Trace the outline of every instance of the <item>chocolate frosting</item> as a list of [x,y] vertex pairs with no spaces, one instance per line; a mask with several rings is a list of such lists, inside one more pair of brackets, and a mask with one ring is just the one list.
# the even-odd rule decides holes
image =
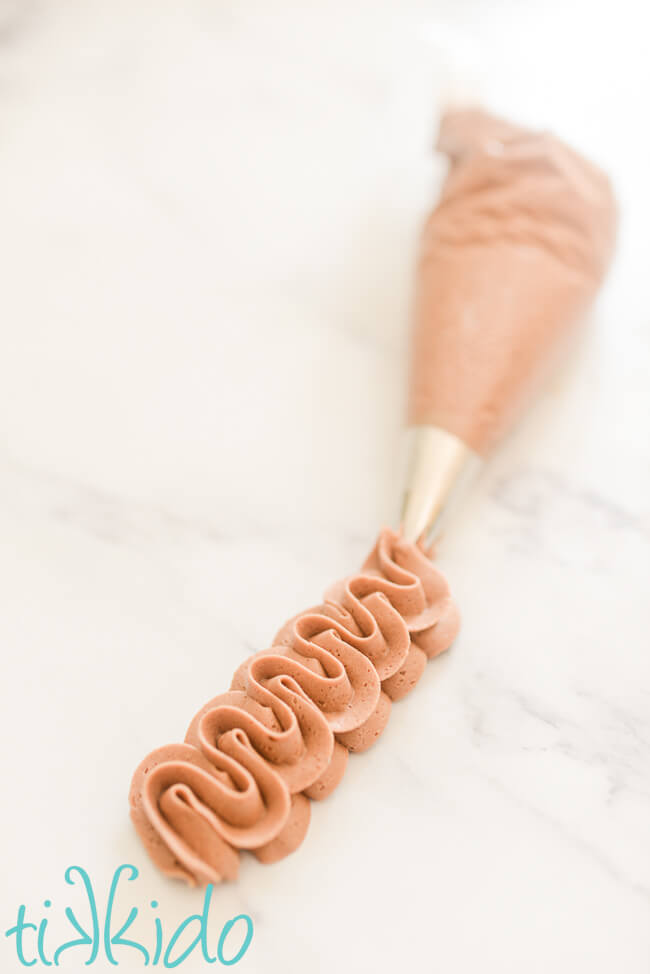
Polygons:
[[507,430],[547,364],[559,339],[578,322],[593,300],[613,253],[617,214],[611,187],[603,172],[554,136],[525,129],[478,110],[455,110],[442,117],[437,148],[449,157],[450,167],[439,202],[424,227],[417,276],[409,409],[411,424],[431,424],[450,432],[483,456]]
[[[240,850],[251,850],[261,862],[276,862],[301,845],[310,821],[310,800],[323,799],[335,789],[346,769],[348,754],[365,750],[383,733],[393,704],[417,684],[428,660],[449,647],[458,629],[458,614],[443,576],[420,548],[384,529],[360,572],[331,586],[323,603],[298,614],[279,630],[270,648],[251,657],[236,671],[229,691],[211,699],[193,718],[183,743],[158,748],[142,761],[133,777],[130,795],[131,817],[148,853],[164,873],[199,885],[236,877]],[[613,245],[616,211],[609,183],[599,170],[549,134],[535,134],[476,110],[449,113],[442,121],[438,145],[451,161],[441,200],[424,229],[418,274],[409,421],[442,427],[479,453],[485,453],[509,425],[533,375],[558,336],[587,308],[608,265]]]
[[334,790],[345,772],[349,752],[365,751],[379,737],[388,721],[392,702],[403,697],[416,685],[428,660],[448,648],[458,631],[459,617],[445,578],[420,548],[404,541],[396,532],[384,529],[359,573],[337,583],[326,593],[324,602],[295,616],[278,631],[271,648],[249,658],[236,671],[229,691],[211,699],[192,719],[184,743],[157,748],[141,762],[133,777],[129,799],[132,820],[151,858],[164,873],[201,885],[236,878],[240,850],[251,850],[262,863],[276,862],[298,847],[306,834],[310,817],[310,801],[324,798]]

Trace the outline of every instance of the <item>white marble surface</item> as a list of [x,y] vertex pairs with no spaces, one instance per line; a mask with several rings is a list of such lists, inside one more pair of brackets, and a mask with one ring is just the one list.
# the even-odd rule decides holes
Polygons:
[[[650,84],[643,5],[542,2],[376,2],[5,0],[0,3],[0,537],[2,681],[2,932],[13,923],[19,902],[43,915],[42,899],[53,898],[51,931],[63,930],[64,867],[84,864],[103,896],[115,866],[132,861],[142,870],[131,901],[144,908],[154,894],[169,925],[200,906],[200,894],[162,879],[148,863],[127,821],[126,794],[132,769],[150,748],[180,738],[196,708],[227,685],[233,669],[294,611],[318,599],[325,584],[358,564],[380,523],[393,519],[399,485],[394,475],[404,392],[404,336],[416,229],[441,175],[429,152],[438,100],[459,71],[499,108],[533,124],[550,125],[604,162],[616,182],[623,213],[618,258],[591,324],[567,366],[482,476],[442,545],[440,556],[464,612],[464,626],[454,650],[431,666],[416,693],[397,707],[377,748],[356,760],[335,796],[317,808],[302,851],[272,868],[245,860],[239,885],[218,889],[212,909],[216,923],[246,909],[255,921],[254,943],[238,969],[253,972],[443,971],[447,974],[646,973],[650,962],[650,311],[647,237],[650,153],[645,106],[633,102]],[[1,937],[2,970],[19,969],[11,943]],[[140,959],[127,950],[119,955],[123,970],[140,970]],[[79,952],[63,969],[84,970]],[[204,970],[197,958],[180,969]]]

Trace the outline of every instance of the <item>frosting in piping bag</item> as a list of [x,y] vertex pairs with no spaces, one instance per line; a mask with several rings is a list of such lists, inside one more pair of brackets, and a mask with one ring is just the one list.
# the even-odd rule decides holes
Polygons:
[[384,529],[360,572],[332,586],[323,603],[297,615],[280,629],[270,649],[250,657],[235,673],[230,690],[210,700],[193,718],[183,743],[159,748],[142,761],[133,777],[130,794],[131,818],[151,858],[166,874],[200,885],[236,877],[240,850],[250,849],[261,862],[275,862],[299,847],[309,825],[311,799],[323,799],[336,787],[345,772],[349,751],[364,751],[379,737],[389,719],[391,704],[414,688],[428,660],[448,648],[458,631],[459,617],[445,578],[419,547],[403,541],[398,534]]
[[509,427],[560,337],[576,323],[592,302],[613,252],[617,209],[608,179],[597,167],[550,134],[532,132],[477,110],[456,110],[442,117],[437,148],[448,156],[451,165],[440,200],[424,227],[417,274],[409,410],[411,424],[431,424],[452,433],[479,454],[485,454]]

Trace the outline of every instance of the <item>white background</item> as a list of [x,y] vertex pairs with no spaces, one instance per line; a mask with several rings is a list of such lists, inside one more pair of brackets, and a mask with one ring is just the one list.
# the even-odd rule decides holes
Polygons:
[[[126,799],[132,770],[150,748],[182,738],[195,710],[227,685],[241,658],[267,643],[286,617],[319,599],[327,582],[357,567],[381,522],[394,522],[409,293],[417,230],[444,171],[430,152],[440,100],[460,82],[524,123],[552,128],[599,160],[613,176],[623,212],[616,263],[580,348],[484,473],[441,546],[440,557],[463,611],[463,631],[452,652],[430,666],[416,693],[394,710],[389,729],[373,751],[354,760],[336,795],[313,811],[312,826],[300,853],[270,868],[244,858],[239,884],[217,890],[212,909],[214,928],[244,909],[255,919],[255,935],[242,972],[321,971],[646,974],[650,957],[650,607],[650,355],[648,29],[639,0],[478,2],[226,0],[6,0],[0,3],[0,645],[2,649],[2,933],[22,902],[40,919],[45,897],[53,899],[50,947],[65,939],[64,905],[82,903],[62,880],[66,865],[85,865],[103,902],[114,867],[133,861],[142,874],[120,900],[123,912],[156,896],[167,932],[202,903],[200,893],[163,879],[149,864],[129,824]],[[11,942],[0,936],[2,970],[19,970]],[[140,970],[139,957],[123,950],[120,969]],[[84,970],[82,951],[70,955],[63,969]],[[151,945],[150,919],[133,927]],[[198,959],[179,969],[204,970]]]

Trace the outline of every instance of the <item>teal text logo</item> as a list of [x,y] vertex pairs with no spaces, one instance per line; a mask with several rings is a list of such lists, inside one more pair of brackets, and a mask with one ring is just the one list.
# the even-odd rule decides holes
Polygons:
[[190,955],[201,955],[205,963],[232,966],[244,957],[251,943],[253,935],[253,920],[246,914],[239,914],[223,924],[219,935],[210,943],[208,922],[214,886],[206,886],[201,912],[188,915],[169,934],[164,929],[160,916],[155,913],[159,904],[153,899],[148,905],[148,928],[153,918],[153,929],[147,942],[140,942],[131,929],[139,914],[146,912],[137,906],[121,907],[119,902],[130,890],[124,883],[135,881],[139,873],[134,865],[124,864],[115,869],[109,888],[105,908],[101,917],[90,876],[81,866],[70,866],[65,872],[65,883],[76,887],[83,898],[83,914],[66,905],[64,913],[71,938],[56,944],[48,930],[48,912],[52,906],[52,900],[44,900],[45,917],[31,919],[24,904],[18,907],[16,921],[4,934],[14,942],[18,962],[27,968],[36,965],[59,966],[61,956],[73,954],[85,966],[92,965],[100,955],[117,967],[123,961],[132,968],[134,958],[138,955],[143,966],[179,967]]

